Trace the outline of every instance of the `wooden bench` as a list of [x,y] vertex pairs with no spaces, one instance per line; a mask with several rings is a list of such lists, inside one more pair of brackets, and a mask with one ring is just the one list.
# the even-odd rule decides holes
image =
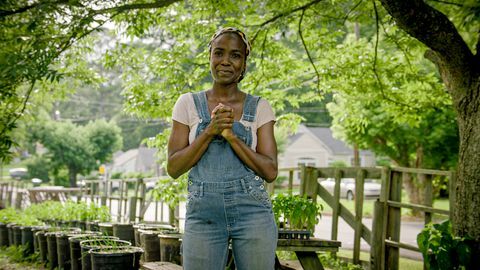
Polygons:
[[143,264],[142,263],[141,269],[144,270],[181,270],[183,269],[182,266],[178,265],[168,262],[148,262]]
[[[290,251],[295,252],[298,259],[304,270],[324,270],[323,266],[319,260],[317,252],[337,252],[341,246],[341,242],[332,240],[327,240],[315,238],[310,238],[309,240],[301,239],[279,239],[277,245],[277,250]],[[278,260],[276,257],[276,269],[283,269]]]

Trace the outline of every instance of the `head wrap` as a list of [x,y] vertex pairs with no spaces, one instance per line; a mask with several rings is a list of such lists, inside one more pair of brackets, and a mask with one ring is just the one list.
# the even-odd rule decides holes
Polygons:
[[251,46],[245,34],[240,30],[236,28],[232,27],[225,27],[227,28],[222,28],[217,31],[212,37],[208,45],[210,51],[213,41],[221,35],[227,33],[234,33],[240,36],[246,47],[246,57],[250,54],[251,48]]
[[[208,44],[209,51],[211,52],[212,45],[213,41],[223,34],[228,33],[234,33],[238,35],[246,46],[245,59],[246,60],[249,55],[251,50],[251,46],[245,34],[240,30],[234,27],[225,27],[227,28],[222,28],[217,31],[212,37]],[[246,65],[238,81],[239,82],[243,79],[246,68]]]

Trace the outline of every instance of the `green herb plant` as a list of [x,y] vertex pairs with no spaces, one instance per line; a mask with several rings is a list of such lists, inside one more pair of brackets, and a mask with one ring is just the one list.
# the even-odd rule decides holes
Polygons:
[[278,194],[272,201],[273,210],[277,224],[280,227],[282,221],[285,229],[298,230],[308,230],[313,232],[315,226],[318,222],[321,215],[321,211],[323,210],[323,206],[304,196],[292,195]]
[[428,224],[417,236],[417,241],[418,245],[428,269],[435,270],[460,269],[475,269],[474,264],[473,251],[475,247],[475,243],[472,238],[466,237],[457,237],[452,234],[452,226],[450,220],[446,220],[439,224]]

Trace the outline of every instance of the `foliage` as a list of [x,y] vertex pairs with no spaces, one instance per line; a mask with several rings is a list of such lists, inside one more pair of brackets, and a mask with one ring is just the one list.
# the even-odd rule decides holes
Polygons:
[[50,161],[46,157],[34,155],[28,159],[26,165],[30,179],[34,178],[38,178],[42,180],[42,182],[46,182],[50,181],[49,174],[50,167],[49,164]]
[[347,166],[346,162],[345,162],[341,160],[336,160],[331,162],[330,162],[329,166],[331,167],[335,167],[342,168],[347,167]]
[[160,200],[166,203],[170,208],[174,208],[176,206],[182,201],[186,200],[186,195],[187,190],[188,178],[187,174],[184,174],[177,179],[173,179],[169,177],[158,180],[152,194],[157,199],[155,200]]
[[86,174],[98,167],[102,163],[104,163],[110,160],[113,152],[121,148],[121,144],[120,129],[112,122],[108,123],[103,120],[98,120],[83,126],[78,126],[70,122],[57,122],[51,121],[35,128],[33,138],[38,140],[49,150],[48,155],[54,175],[58,175],[62,168],[67,168],[69,173],[70,186],[76,186],[76,174],[81,173]]
[[459,269],[474,269],[476,259],[473,257],[475,245],[473,239],[466,237],[458,237],[453,235],[452,230],[452,226],[450,220],[446,220],[439,224],[428,224],[417,236],[417,241],[418,245],[428,269],[436,270]]
[[306,196],[290,195],[285,195],[281,193],[276,195],[272,201],[272,205],[277,224],[280,225],[280,221],[283,221],[285,225],[284,228],[300,230],[306,229],[312,231],[319,220],[323,207],[321,204],[313,202],[311,199],[306,198]]
[[330,269],[352,270],[360,270],[364,269],[361,266],[346,262],[342,261],[340,258],[336,258],[334,257],[329,253],[319,254],[319,258],[323,266],[327,267]]
[[0,222],[4,224],[11,223],[9,222],[14,222],[18,214],[16,210],[13,208],[12,208],[8,207],[10,208],[1,209],[0,212]]
[[22,215],[32,216],[40,220],[52,220],[73,221],[77,220],[82,221],[91,221],[95,220],[103,222],[110,221],[111,218],[109,209],[105,206],[98,206],[94,203],[88,204],[85,202],[76,202],[69,200],[67,202],[63,203],[56,201],[48,201],[38,204],[33,204],[23,211]]

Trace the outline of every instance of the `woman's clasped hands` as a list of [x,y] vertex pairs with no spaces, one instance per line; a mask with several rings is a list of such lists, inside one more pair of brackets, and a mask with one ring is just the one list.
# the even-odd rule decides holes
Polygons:
[[210,130],[210,134],[215,135],[219,135],[223,136],[227,140],[233,136],[235,136],[232,130],[234,119],[234,113],[232,108],[226,105],[220,103],[212,110],[211,117],[211,121],[209,125]]

